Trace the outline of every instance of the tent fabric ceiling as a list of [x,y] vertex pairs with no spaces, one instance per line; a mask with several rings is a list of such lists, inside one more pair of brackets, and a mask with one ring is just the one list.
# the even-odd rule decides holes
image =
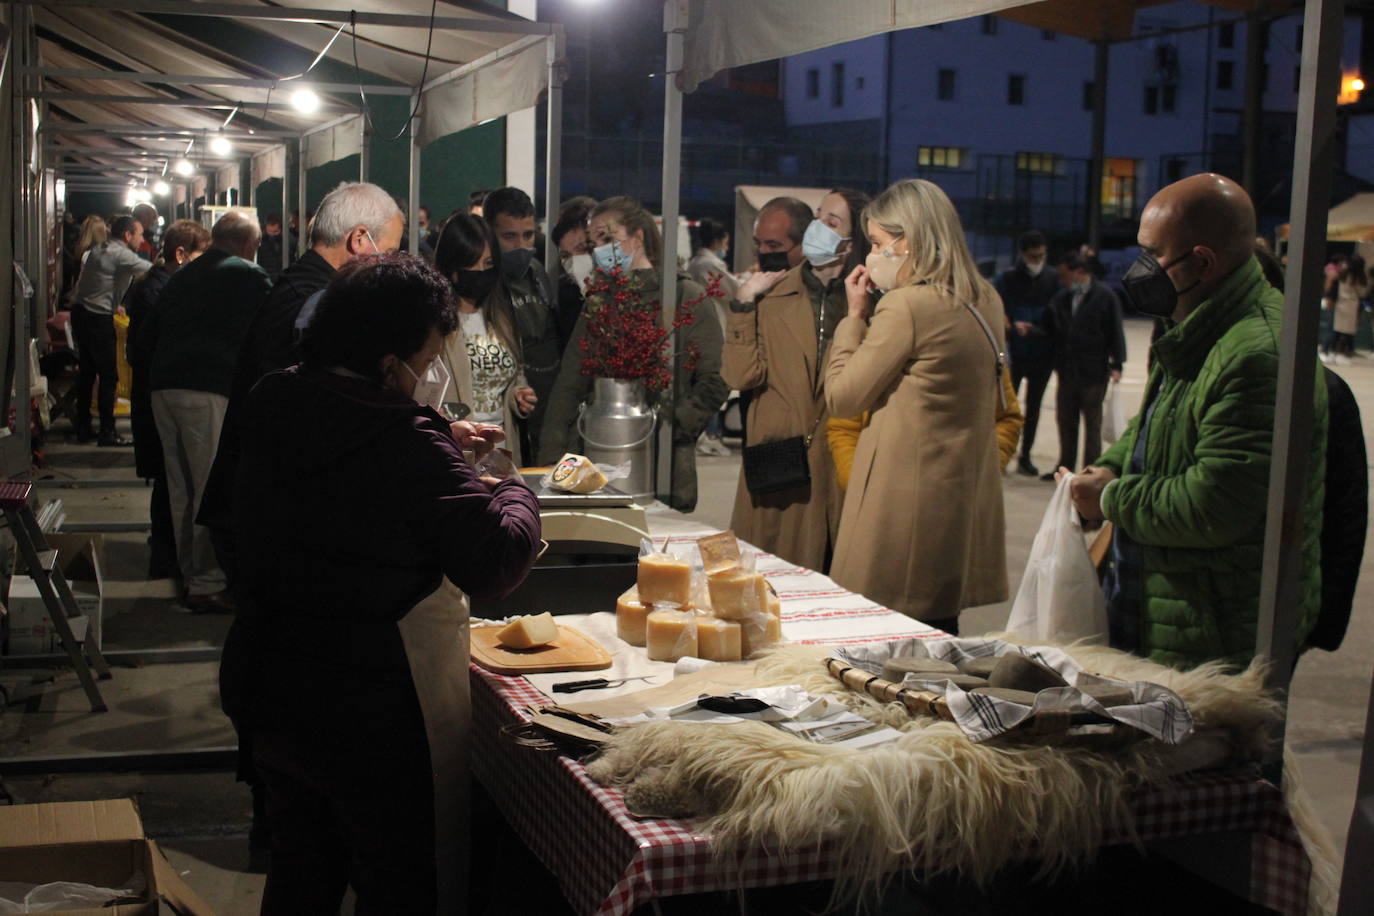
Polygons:
[[509,46],[511,53],[496,52],[499,58],[478,69],[425,91],[421,97],[420,143],[425,144],[499,116],[535,105],[548,85],[547,52],[543,39],[527,39]]
[[[889,32],[992,14],[1021,23],[1087,39],[1116,39],[1130,37],[1136,10],[1161,4],[1168,0],[947,0],[889,0],[885,3],[839,4],[824,0],[689,0],[689,19],[685,36],[684,65],[680,78],[683,91],[690,92],[722,69],[779,58]],[[1255,7],[1254,0],[1201,0],[1212,5],[1246,12]],[[1293,0],[1264,0],[1264,9],[1271,12],[1295,6]]]
[[[39,40],[41,65],[74,70],[106,69],[105,60],[136,71],[230,77],[279,78],[295,74],[274,72],[183,36],[151,16],[76,6],[35,6],[35,24],[56,40]],[[416,85],[527,39],[524,32],[435,30],[427,69],[424,50],[431,37],[424,28],[358,25],[356,51],[363,81]],[[425,127],[426,142],[452,131],[532,105],[544,87],[528,62],[534,55],[516,54],[498,63],[502,78],[471,74],[433,91],[468,91],[464,117],[433,117]],[[190,85],[177,95],[153,86],[116,80],[46,77],[44,88],[50,91],[163,99],[192,96],[223,104],[245,103],[238,119],[299,132],[321,123],[321,118],[300,115],[288,109],[263,110],[272,91],[258,88]],[[228,110],[104,101],[82,102],[62,100],[51,103],[58,110],[49,121],[177,128],[214,133],[223,123]],[[293,21],[240,19],[235,23],[315,54],[339,31],[337,25]],[[55,130],[48,139],[76,147],[109,146],[118,150],[145,149],[176,155],[180,150],[147,138],[122,137],[110,142],[95,142],[99,135]],[[357,153],[361,140],[336,129],[306,140],[310,166]],[[350,0],[349,8],[363,12],[430,15],[430,0]],[[507,13],[447,1],[439,3],[436,16],[492,21],[519,20]],[[326,56],[352,67],[354,48],[349,28],[335,42]],[[240,153],[252,155],[282,141],[267,138],[234,141]],[[127,165],[91,153],[74,161],[108,165],[112,174],[130,174]],[[291,0],[290,6],[338,11],[338,0]],[[327,104],[335,102],[357,107],[357,95],[322,96]],[[536,47],[539,74],[545,73],[543,44]],[[235,1],[243,5],[277,6],[269,0]]]

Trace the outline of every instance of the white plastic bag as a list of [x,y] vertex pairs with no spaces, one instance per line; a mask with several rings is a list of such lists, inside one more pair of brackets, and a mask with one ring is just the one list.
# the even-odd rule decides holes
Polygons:
[[1126,421],[1122,399],[1119,390],[1119,382],[1111,381],[1108,387],[1103,406],[1102,437],[1104,444],[1110,445],[1116,442],[1125,433]]
[[1061,644],[1081,639],[1102,643],[1108,633],[1105,599],[1085,543],[1081,524],[1070,497],[1070,485],[1075,475],[1067,474],[1058,484],[1033,543],[1026,569],[1007,624],[1008,630],[1029,641]]

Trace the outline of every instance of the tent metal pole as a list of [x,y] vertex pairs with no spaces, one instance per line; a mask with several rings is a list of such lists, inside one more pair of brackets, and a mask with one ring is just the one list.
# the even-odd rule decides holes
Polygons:
[[[130,82],[147,84],[208,86],[271,89],[281,89],[281,80],[271,79],[184,74],[168,74],[153,72],[68,68],[38,66],[23,68],[23,72],[45,77]],[[369,95],[410,95],[411,87],[391,85],[344,83],[326,83],[312,82],[311,86],[316,92],[356,94],[361,87]],[[252,101],[251,107],[260,107],[262,102]]]
[[676,384],[677,343],[672,332],[677,303],[678,222],[680,203],[681,132],[683,95],[678,80],[683,67],[685,35],[689,19],[689,8],[686,0],[664,0],[664,29],[666,36],[664,118],[661,208],[663,232],[661,283],[663,326],[668,333],[666,355],[672,381],[667,390],[663,408],[664,418],[658,429],[655,493],[666,503],[673,492],[673,450]]
[[419,109],[420,93],[417,89],[412,95],[410,104],[414,114],[411,120],[409,143],[409,184],[407,220],[408,224],[408,252],[413,255],[418,255],[420,239],[418,213],[420,205],[422,152],[419,135],[420,120]]
[[282,267],[286,268],[292,260],[292,229],[290,223],[290,205],[288,176],[289,172],[289,147],[283,143],[282,191],[281,195],[282,215]]
[[[1259,606],[1256,654],[1270,659],[1265,685],[1286,701],[1296,654],[1297,619],[1308,489],[1307,484],[1314,420],[1312,411],[1319,312],[1309,306],[1320,299],[1336,139],[1336,101],[1339,90],[1343,4],[1336,0],[1311,0],[1306,4],[1290,210],[1292,228],[1283,319]],[[1263,765],[1265,776],[1277,783],[1282,777],[1284,725],[1282,719],[1273,729]]]
[[564,37],[561,32],[546,38],[547,61],[546,162],[546,194],[545,227],[546,245],[544,256],[546,270],[556,290],[562,262],[552,233],[560,212],[561,184],[561,154],[564,66]]
[[1245,91],[1243,117],[1242,170],[1242,184],[1253,199],[1258,197],[1258,151],[1262,113],[1264,51],[1267,35],[1268,25],[1262,14],[1263,0],[1256,0],[1253,10],[1246,17]]
[[371,163],[371,157],[370,144],[372,139],[368,119],[364,117],[359,119],[360,134],[359,171],[359,182],[367,182]]
[[304,137],[296,140],[297,162],[297,208],[299,215],[296,249],[298,258],[304,255],[306,251],[307,197],[307,169]]
[[538,22],[516,18],[463,18],[439,16],[432,19],[426,14],[389,13],[333,9],[263,6],[245,3],[219,3],[209,2],[189,4],[181,0],[40,0],[4,0],[8,2],[37,3],[46,7],[93,8],[101,10],[164,15],[190,15],[242,20],[295,21],[303,22],[384,26],[429,30],[432,26],[435,30],[549,35],[557,27],[547,22]]
[[1091,155],[1089,173],[1087,236],[1090,247],[1095,251],[1100,251],[1101,235],[1102,190],[1105,161],[1105,142],[1107,91],[1110,45],[1106,39],[1100,39],[1094,42],[1094,61],[1093,104],[1091,134]]

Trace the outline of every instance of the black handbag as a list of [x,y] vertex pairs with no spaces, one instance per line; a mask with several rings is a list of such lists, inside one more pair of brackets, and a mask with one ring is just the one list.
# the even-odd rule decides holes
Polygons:
[[766,494],[809,485],[811,481],[808,456],[808,450],[820,420],[819,416],[807,436],[795,436],[744,447],[742,451],[743,466],[747,490],[753,494]]

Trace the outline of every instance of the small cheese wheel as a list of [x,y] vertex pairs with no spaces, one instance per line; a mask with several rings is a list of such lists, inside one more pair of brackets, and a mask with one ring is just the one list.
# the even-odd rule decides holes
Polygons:
[[698,656],[698,641],[697,620],[695,612],[655,608],[648,616],[646,623],[646,639],[648,659],[658,661],[675,662],[682,656]]
[[698,657],[711,661],[722,662],[740,661],[742,657],[742,626],[737,622],[711,617],[702,617],[697,620],[698,644]]
[[708,575],[708,584],[713,611],[720,619],[741,620],[752,614],[767,613],[769,592],[762,574],[735,568]]
[[606,486],[607,479],[587,457],[569,453],[564,455],[550,473],[549,486],[567,492],[578,494],[590,494]]
[[496,639],[503,645],[512,649],[528,649],[549,644],[558,638],[559,630],[550,613],[518,617],[499,632]]
[[633,586],[617,599],[616,611],[617,633],[618,637],[633,646],[642,647],[646,645],[646,621],[651,608],[638,600],[638,588]]
[[782,640],[781,619],[771,614],[756,614],[741,621],[741,631],[742,653],[747,658],[759,651],[776,646]]
[[641,602],[647,605],[665,602],[684,607],[689,604],[691,595],[691,567],[685,559],[659,553],[652,553],[639,557],[637,573],[637,586]]

